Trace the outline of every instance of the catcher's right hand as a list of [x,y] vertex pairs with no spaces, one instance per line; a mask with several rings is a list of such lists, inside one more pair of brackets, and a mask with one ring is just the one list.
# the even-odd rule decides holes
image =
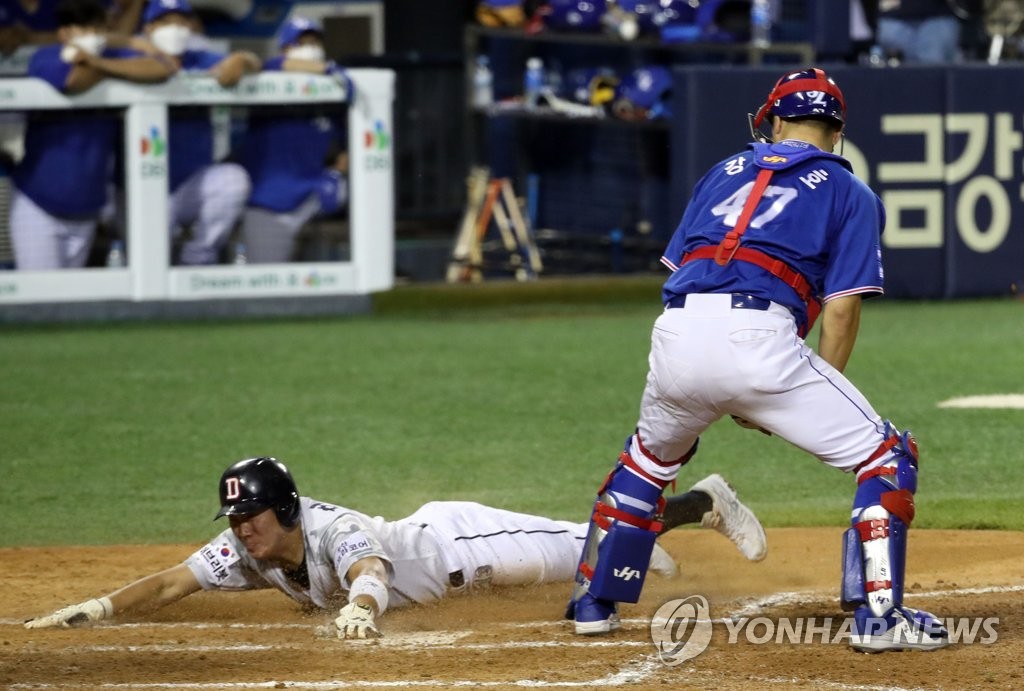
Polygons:
[[110,600],[105,597],[65,607],[49,615],[35,618],[25,622],[24,626],[28,629],[58,627],[69,627],[97,621],[107,618],[112,614]]
[[373,610],[369,606],[355,603],[351,603],[340,609],[339,616],[335,620],[338,639],[378,637],[382,636],[375,626]]

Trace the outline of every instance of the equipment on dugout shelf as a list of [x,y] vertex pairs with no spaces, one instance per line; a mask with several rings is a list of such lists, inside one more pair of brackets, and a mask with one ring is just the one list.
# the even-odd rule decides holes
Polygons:
[[507,254],[507,265],[513,269],[516,279],[522,281],[536,278],[543,268],[539,251],[531,228],[522,209],[522,201],[516,197],[509,178],[491,178],[487,167],[474,167],[467,179],[467,205],[457,236],[447,274],[448,282],[470,281],[478,282],[483,280],[484,256],[484,244],[492,219],[498,230],[502,248]]

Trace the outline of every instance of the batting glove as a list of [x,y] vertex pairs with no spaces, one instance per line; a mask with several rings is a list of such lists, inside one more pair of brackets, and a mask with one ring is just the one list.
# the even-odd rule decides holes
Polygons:
[[340,609],[340,616],[335,619],[338,639],[343,639],[377,637],[382,636],[375,626],[373,610],[369,606],[355,603],[351,603]]
[[49,615],[33,619],[24,623],[25,628],[34,629],[34,628],[69,627],[97,621],[110,617],[113,613],[110,598],[104,597],[99,599],[94,599],[78,604],[65,607]]

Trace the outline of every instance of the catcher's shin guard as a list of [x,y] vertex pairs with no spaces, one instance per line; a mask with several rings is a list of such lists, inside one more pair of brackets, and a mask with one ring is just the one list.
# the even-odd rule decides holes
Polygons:
[[893,457],[875,468],[861,473],[854,501],[851,525],[844,537],[842,604],[844,609],[851,610],[867,604],[877,616],[881,616],[894,606],[902,604],[903,593],[907,530],[914,517],[914,496],[917,484],[917,445],[909,431],[900,436],[890,429],[891,435],[883,445],[893,449]]
[[575,619],[576,603],[585,595],[611,602],[638,602],[655,542],[661,526],[657,519],[662,503],[661,496],[664,486],[640,475],[628,467],[632,463],[625,451],[620,457],[620,461],[609,475],[598,494],[576,575],[573,595],[566,613],[566,618]]
[[892,449],[892,459],[860,474],[852,512],[852,527],[844,534],[841,603],[844,610],[856,612],[850,645],[860,650],[875,651],[898,649],[931,649],[948,644],[948,635],[934,616],[903,606],[907,539],[907,532],[915,514],[914,497],[917,486],[918,453],[915,440],[908,431],[899,436],[887,422],[888,438],[881,448],[883,452]]

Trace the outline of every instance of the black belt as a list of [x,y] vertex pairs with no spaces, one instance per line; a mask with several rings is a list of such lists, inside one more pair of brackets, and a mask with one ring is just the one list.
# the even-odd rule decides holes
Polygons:
[[[731,293],[731,309],[749,309],[763,311],[768,310],[771,304],[769,300],[748,294],[738,293]],[[682,308],[685,306],[687,295],[683,294],[671,298],[666,304],[666,308]]]

